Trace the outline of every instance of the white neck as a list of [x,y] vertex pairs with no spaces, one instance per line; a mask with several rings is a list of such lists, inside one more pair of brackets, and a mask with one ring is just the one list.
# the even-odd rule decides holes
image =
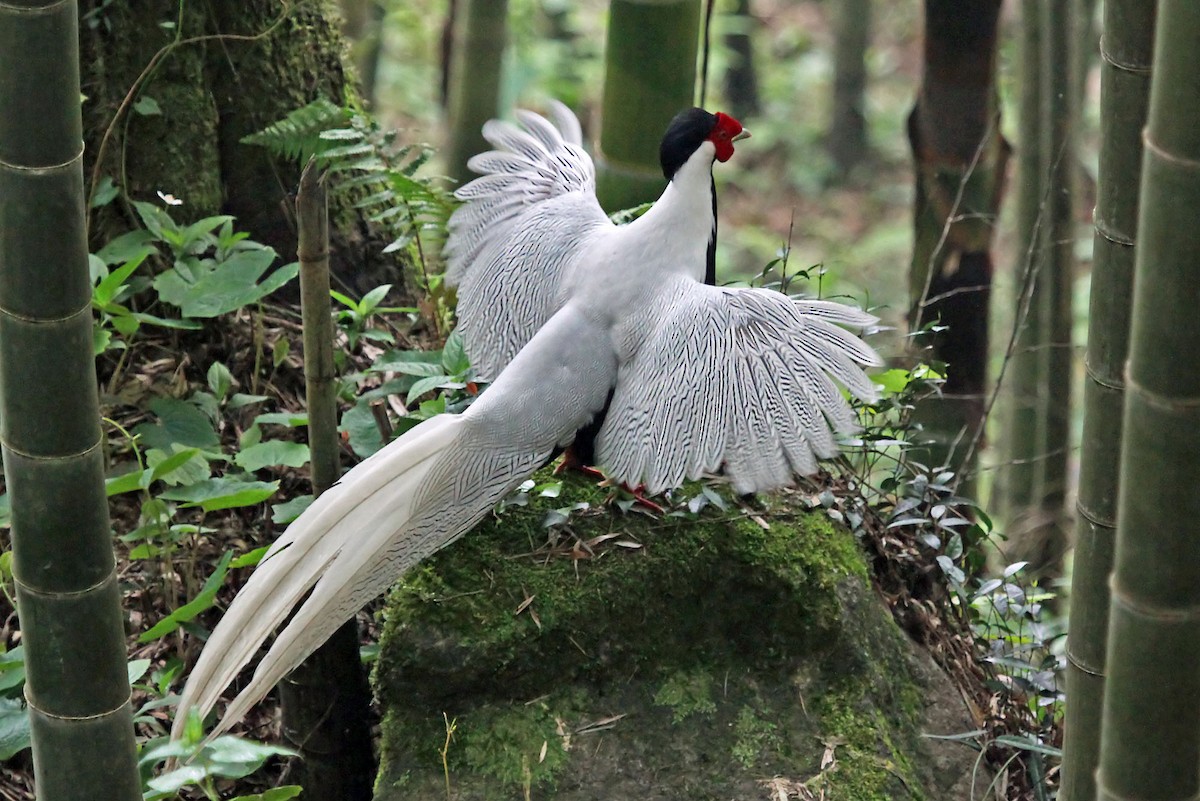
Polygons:
[[630,230],[658,242],[657,252],[669,254],[673,271],[680,271],[702,281],[706,271],[706,251],[714,230],[712,187],[712,166],[716,152],[713,143],[705,141],[677,172],[653,207],[637,220],[630,224]]

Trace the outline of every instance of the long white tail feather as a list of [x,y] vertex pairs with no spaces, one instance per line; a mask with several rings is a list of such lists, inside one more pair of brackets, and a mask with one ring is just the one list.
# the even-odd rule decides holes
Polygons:
[[[221,693],[253,657],[262,641],[280,625],[297,602],[315,584],[324,584],[323,596],[342,573],[326,570],[348,546],[356,550],[370,543],[355,542],[356,537],[372,531],[374,540],[394,535],[411,515],[412,505],[438,455],[460,453],[453,448],[463,424],[460,417],[442,416],[420,425],[350,471],[339,483],[325,493],[277,540],[224,615],[220,626],[214,632],[189,678],[175,723],[176,737],[186,723],[187,710],[194,707],[203,715],[212,709]],[[260,673],[274,672],[272,666],[284,660],[289,663],[278,675],[283,676],[314,649],[315,645],[297,658],[274,647],[259,668]],[[353,601],[349,612],[327,626],[317,645],[372,596]],[[249,705],[263,696],[275,682],[259,689],[257,680],[241,696]],[[238,717],[226,716],[221,728],[236,721]],[[331,616],[341,615],[340,610],[324,610]],[[310,599],[303,609],[316,609]],[[382,492],[386,497],[371,504]],[[391,526],[381,522],[391,516]]]

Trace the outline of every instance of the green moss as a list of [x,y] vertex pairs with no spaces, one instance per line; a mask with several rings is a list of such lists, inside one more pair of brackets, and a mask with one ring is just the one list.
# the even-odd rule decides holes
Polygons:
[[890,710],[887,716],[864,693],[864,684],[856,682],[846,682],[841,686],[822,695],[818,707],[827,746],[832,746],[837,769],[824,773],[821,778],[831,799],[852,799],[856,801],[889,801],[902,797],[920,799],[919,783],[904,749],[916,747],[912,740],[920,721],[907,718],[901,710]]
[[553,706],[544,699],[517,707],[485,707],[472,714],[468,724],[461,727],[458,736],[463,752],[461,763],[467,768],[505,784],[515,786],[527,783],[540,786],[550,782],[555,773],[566,765],[567,755],[564,745],[563,714],[574,716],[566,708],[557,704]]
[[713,700],[713,680],[711,675],[702,669],[675,672],[665,681],[654,697],[654,704],[671,708],[673,721],[678,724],[693,714],[712,715],[716,710],[716,705]]
[[782,744],[777,725],[765,717],[753,705],[745,705],[739,711],[733,729],[735,739],[732,750],[733,757],[743,768],[750,769],[763,762],[769,753],[781,750]]

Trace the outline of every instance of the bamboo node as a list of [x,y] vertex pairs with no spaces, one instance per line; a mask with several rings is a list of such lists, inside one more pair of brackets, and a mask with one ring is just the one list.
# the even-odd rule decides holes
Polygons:
[[91,316],[92,310],[90,298],[85,304],[75,311],[61,317],[32,317],[0,306],[0,314],[17,321],[37,325],[61,325],[83,315]]
[[1139,619],[1168,624],[1188,624],[1200,622],[1200,605],[1180,607],[1166,607],[1151,603],[1147,603],[1124,592],[1117,585],[1117,575],[1115,571],[1109,579],[1112,606],[1121,608]]
[[1099,47],[1100,57],[1107,63],[1119,70],[1138,75],[1143,75],[1147,76],[1151,74],[1151,63],[1142,64],[1131,62],[1127,62],[1115,59],[1105,47],[1107,36],[1102,34],[1100,38]]
[[44,591],[25,582],[17,574],[14,563],[14,568],[12,576],[14,583],[21,593],[25,593],[47,599],[60,599],[78,598],[96,592],[108,584],[116,582],[117,578],[115,567],[101,580],[81,590],[61,591]]
[[[42,175],[69,171],[82,163],[84,152],[84,146],[81,141],[78,152],[70,160],[57,164],[36,166],[15,164],[0,159],[0,169],[33,175]],[[0,0],[0,10],[6,8]]]
[[1084,362],[1086,376],[1095,383],[1100,386],[1118,392],[1124,392],[1127,387],[1126,382],[1121,378],[1114,378],[1107,375],[1103,375],[1094,368],[1090,360],[1085,357]]
[[95,443],[84,449],[71,453],[45,454],[36,454],[27,452],[15,446],[8,438],[0,436],[0,444],[7,451],[30,461],[40,461],[44,462],[80,459],[100,449],[103,443],[103,435],[101,435]]
[[1097,214],[1094,219],[1094,231],[1109,242],[1115,245],[1125,247],[1134,247],[1136,243],[1134,238],[1109,226],[1105,220]]
[[1115,531],[1117,523],[1116,519],[1102,516],[1085,506],[1082,502],[1077,500],[1076,505],[1076,510],[1078,514],[1090,523],[1097,527]]
[[1200,160],[1172,154],[1154,142],[1147,127],[1142,134],[1143,146],[1157,158],[1181,169],[1200,170]]
[[52,14],[68,4],[71,0],[55,0],[41,7],[18,6],[7,3],[0,0],[0,11],[17,15],[36,16],[40,16]]
[[35,710],[44,717],[63,721],[94,721],[122,714],[127,707],[131,708],[132,700],[132,690],[129,695],[119,706],[96,714],[79,716],[75,715],[63,715],[49,712],[38,705],[28,692],[25,693],[25,702],[30,708]]
[[1108,676],[1102,665],[1094,668],[1085,664],[1068,648],[1066,658],[1069,664],[1077,669],[1081,672],[1099,679],[1104,679]]
[[1128,365],[1126,371],[1126,389],[1128,393],[1135,394],[1150,406],[1158,410],[1170,413],[1188,411],[1200,409],[1200,397],[1173,397],[1159,393],[1139,384],[1130,377]]

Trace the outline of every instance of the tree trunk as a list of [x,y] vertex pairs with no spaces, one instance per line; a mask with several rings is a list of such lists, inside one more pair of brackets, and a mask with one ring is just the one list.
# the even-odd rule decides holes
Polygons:
[[[282,4],[274,0],[216,0],[206,3],[106,3],[101,0],[83,0],[81,26],[84,74],[85,173],[90,194],[94,177],[111,177],[132,199],[156,201],[156,191],[171,192],[185,201],[180,210],[189,220],[221,212],[236,215],[239,227],[282,253],[294,253],[296,245],[290,203],[285,202],[298,181],[299,167],[273,159],[264,149],[243,145],[240,140],[322,95],[339,104],[352,92],[341,59],[346,45],[338,29],[339,16],[334,0]],[[402,284],[394,257],[381,254],[388,238],[375,234],[361,213],[346,202],[333,208],[333,269],[360,290],[386,281]],[[137,217],[125,206],[115,203],[92,212],[90,240],[94,248],[136,225]]]
[[85,232],[77,9],[74,1],[22,0],[0,6],[0,187],[0,437],[12,513],[13,574],[25,653],[26,686],[38,797],[44,801],[136,801],[140,795],[119,588],[109,526],[97,386],[92,345],[91,293]]
[[1097,799],[1190,799],[1200,796],[1200,702],[1200,493],[1200,360],[1200,326],[1196,326],[1196,311],[1200,306],[1200,229],[1195,218],[1200,202],[1200,94],[1200,5],[1192,0],[1161,0],[1158,5],[1148,123],[1145,134],[1120,478],[1118,524],[1112,592]]
[[725,47],[730,51],[730,59],[724,75],[724,95],[732,114],[740,120],[759,115],[761,104],[758,86],[758,74],[754,61],[754,38],[759,22],[753,15],[751,0],[735,0],[733,9],[730,13],[732,29],[724,36]]
[[448,136],[445,153],[447,174],[462,185],[476,176],[467,167],[468,158],[492,148],[481,135],[483,124],[498,115],[503,55],[506,39],[507,0],[459,0],[456,12],[448,91]]
[[701,11],[701,0],[611,0],[605,60],[605,77],[600,141],[596,153],[598,198],[605,209],[612,212],[655,200],[665,187],[658,154],[659,141],[674,115],[694,104]]
[[969,473],[961,458],[982,424],[988,347],[988,315],[992,270],[991,245],[1004,186],[1004,174],[1010,148],[999,131],[1000,114],[995,83],[999,0],[925,0],[924,70],[918,97],[907,124],[916,173],[915,242],[910,274],[911,324],[915,330],[937,320],[946,329],[932,337],[933,358],[948,365],[943,398],[930,400],[917,412],[929,438],[928,461]]
[[1070,594],[1071,615],[1067,649],[1065,745],[1060,796],[1061,801],[1092,801],[1096,798],[1095,771],[1098,763],[1110,595],[1108,588],[1117,522],[1118,482],[1130,309],[1133,280],[1142,149],[1141,135],[1147,116],[1155,6],[1142,0],[1109,0],[1105,1],[1101,85],[1101,137],[1089,321],[1075,549]]
[[846,176],[865,156],[867,145],[867,135],[865,113],[865,91],[867,79],[866,56],[869,43],[871,0],[840,0],[831,10],[834,15],[834,75],[832,120],[827,140],[828,151],[841,175]]
[[[280,683],[283,737],[301,756],[290,761],[283,784],[300,784],[311,797],[359,801],[371,800],[376,768],[369,725],[370,695],[359,653],[360,645],[357,621],[352,618]],[[336,373],[333,355],[333,328],[330,296],[327,199],[324,179],[311,164],[302,175],[296,205],[299,234],[306,398],[314,496],[319,495],[335,483],[340,473],[339,463],[340,439],[337,429]]]

